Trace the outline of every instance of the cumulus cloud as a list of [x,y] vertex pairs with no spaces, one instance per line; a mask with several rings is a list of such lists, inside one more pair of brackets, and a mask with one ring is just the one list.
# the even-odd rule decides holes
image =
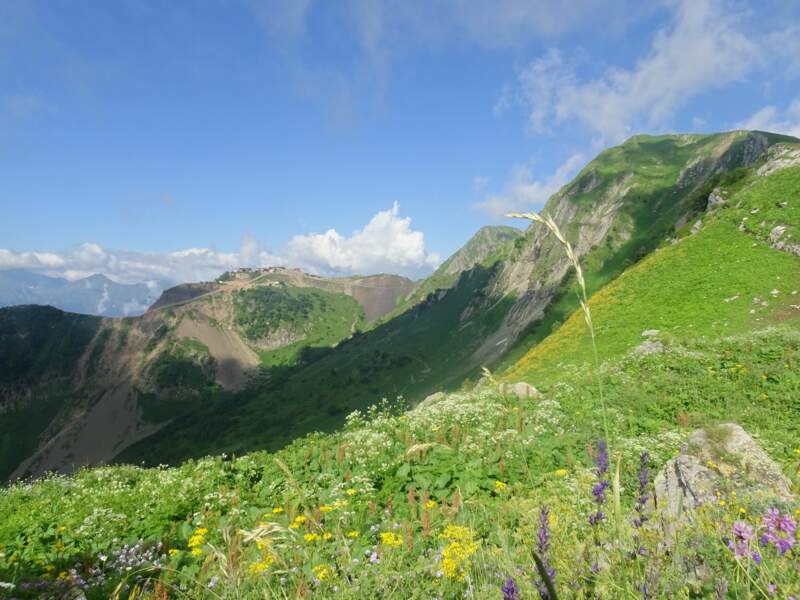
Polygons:
[[251,234],[244,234],[238,252],[221,252],[207,248],[192,248],[166,253],[109,250],[89,241],[63,253],[30,251],[16,252],[0,248],[0,269],[25,269],[74,280],[100,273],[120,283],[154,282],[159,281],[169,283],[210,280],[227,270],[239,267],[292,266],[323,275],[368,274],[387,272],[415,277],[427,274],[440,263],[440,256],[425,249],[424,233],[412,229],[410,218],[400,216],[399,205],[395,203],[390,209],[379,212],[362,228],[347,237],[332,229],[325,232],[294,236],[283,248],[274,253],[265,250]]
[[581,56],[565,56],[557,49],[552,49],[520,71],[516,85],[505,92],[498,102],[499,110],[517,102],[526,108],[529,128],[535,132],[545,132],[568,121],[578,122],[596,135],[599,143],[618,142],[640,128],[657,129],[666,125],[676,112],[693,97],[740,80],[758,66],[763,58],[763,48],[746,34],[742,26],[742,17],[731,11],[719,0],[682,0],[674,2],[674,17],[669,26],[656,32],[648,53],[630,68],[611,67],[597,78],[584,79],[578,75],[578,66],[585,61]]
[[489,195],[474,207],[496,219],[502,218],[506,213],[516,211],[539,210],[549,198],[568,182],[585,161],[582,154],[573,154],[550,175],[542,179],[535,180],[531,164],[516,165],[512,170],[512,174],[503,191],[497,194]]
[[424,234],[411,228],[411,218],[399,216],[399,206],[396,202],[392,208],[377,213],[364,228],[356,231],[349,237],[343,236],[333,229],[320,234],[299,235],[292,238],[282,252],[285,262],[303,267],[312,272],[329,273],[364,273],[393,272],[415,276],[428,272],[439,264],[440,258],[437,254],[428,252],[425,247]]
[[784,110],[772,105],[768,105],[757,111],[746,119],[736,124],[736,128],[743,129],[760,130],[800,137],[800,97],[798,97]]

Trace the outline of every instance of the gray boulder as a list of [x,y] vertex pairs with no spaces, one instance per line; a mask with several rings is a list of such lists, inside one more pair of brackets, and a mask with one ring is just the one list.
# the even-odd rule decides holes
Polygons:
[[533,386],[525,382],[518,382],[513,384],[505,383],[500,383],[500,393],[504,395],[513,395],[522,398],[541,398],[542,394]]
[[694,431],[680,454],[667,462],[654,481],[656,505],[659,511],[660,521],[667,543],[671,543],[679,526],[693,523],[693,510],[701,506],[719,502],[718,490],[735,489],[739,500],[759,496],[783,502],[794,501],[790,480],[785,476],[780,468],[748,434],[738,425],[729,423]]

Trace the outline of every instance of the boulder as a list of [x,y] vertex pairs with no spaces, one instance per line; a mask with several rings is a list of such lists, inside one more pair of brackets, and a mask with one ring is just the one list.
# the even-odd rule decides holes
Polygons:
[[760,496],[783,502],[790,502],[794,500],[790,482],[781,469],[747,433],[737,424],[729,423],[694,431],[679,455],[668,461],[654,480],[655,496],[665,540],[671,544],[677,527],[693,522],[693,512],[697,507],[718,502],[717,491],[734,488],[739,498]]
[[696,234],[702,227],[702,219],[698,219],[692,226],[690,230],[690,234]]
[[439,391],[425,397],[419,404],[418,407],[428,406],[434,404],[440,400],[444,399],[447,395],[443,392]]
[[717,207],[725,203],[726,201],[722,195],[719,189],[714,189],[709,195],[707,201],[707,210],[712,210]]
[[542,394],[533,386],[525,382],[518,382],[513,384],[505,383],[500,383],[500,393],[504,395],[514,395],[523,398],[541,398]]
[[653,354],[663,352],[664,346],[661,341],[655,340],[648,340],[650,339],[644,341],[634,348],[634,354],[644,355]]

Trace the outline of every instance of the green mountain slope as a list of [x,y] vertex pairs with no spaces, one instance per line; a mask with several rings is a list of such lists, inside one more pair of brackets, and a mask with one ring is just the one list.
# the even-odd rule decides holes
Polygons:
[[[788,200],[800,196],[800,167],[783,169],[765,178],[751,172],[729,188],[718,188],[718,195],[726,197],[726,203],[703,217],[700,230],[656,251],[596,294],[589,303],[597,323],[601,358],[617,357],[643,341],[642,331],[658,329],[665,339],[724,336],[800,318],[800,258],[789,251],[779,251],[774,248],[778,239],[770,239],[770,234],[778,226],[783,231],[781,239],[791,240],[800,224],[800,204]],[[553,380],[564,363],[584,364],[592,360],[582,314],[575,312],[557,331],[525,354],[507,373],[507,377]]]
[[460,274],[477,266],[490,266],[507,255],[512,243],[522,236],[522,232],[512,227],[496,226],[484,226],[461,248],[438,267],[432,275],[425,279],[389,314],[383,320],[387,320],[401,313],[420,302],[438,290],[451,288],[458,280]]
[[[351,410],[364,407],[378,397],[402,397],[412,405],[433,391],[458,388],[466,379],[479,377],[482,364],[501,369],[512,364],[571,315],[575,307],[569,265],[553,239],[537,228],[530,228],[521,236],[512,229],[485,228],[428,280],[417,285],[392,275],[327,279],[285,269],[244,270],[225,275],[220,281],[168,290],[155,308],[136,320],[106,321],[85,352],[68,392],[77,400],[66,401],[33,455],[14,470],[14,476],[51,468],[64,469],[114,459],[158,463],[218,452],[241,452],[261,448],[275,449],[310,431],[336,429]],[[762,164],[775,146],[789,138],[766,133],[742,131],[712,135],[638,136],[602,153],[548,202],[546,206],[574,244],[593,294],[670,237],[682,234],[706,207],[711,190],[741,184],[747,168]],[[791,244],[791,231],[785,229],[782,243]]]

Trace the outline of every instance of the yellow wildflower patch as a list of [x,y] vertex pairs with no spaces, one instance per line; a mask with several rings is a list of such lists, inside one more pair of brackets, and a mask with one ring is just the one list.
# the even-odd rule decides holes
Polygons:
[[333,570],[327,565],[317,565],[313,568],[313,572],[316,578],[321,581],[324,581],[331,578],[333,575]]
[[380,535],[381,543],[387,546],[392,547],[397,547],[403,545],[403,540],[400,536],[395,533],[391,532],[382,532]]

